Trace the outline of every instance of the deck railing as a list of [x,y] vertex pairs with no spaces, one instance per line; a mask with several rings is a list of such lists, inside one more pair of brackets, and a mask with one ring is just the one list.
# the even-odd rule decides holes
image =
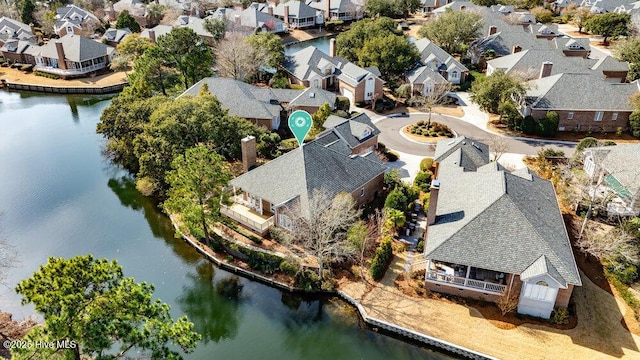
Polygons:
[[64,69],[47,66],[37,65],[34,68],[34,70],[39,71],[55,74],[62,75],[76,75],[83,74],[102,69],[106,67],[106,63],[100,63],[102,64],[97,64],[89,66],[84,67],[81,69]]
[[266,233],[269,228],[274,224],[274,215],[262,222],[258,222],[247,217],[235,211],[230,207],[222,205],[220,209],[221,214],[241,223],[262,234]]
[[440,273],[436,271],[426,271],[426,280],[429,281],[439,283],[446,283],[469,289],[498,294],[503,294],[506,289],[506,285],[499,284],[457,276]]

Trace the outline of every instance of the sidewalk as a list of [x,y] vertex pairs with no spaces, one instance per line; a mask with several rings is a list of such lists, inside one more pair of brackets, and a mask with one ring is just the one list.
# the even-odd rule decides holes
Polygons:
[[463,110],[464,114],[460,119],[477,127],[485,131],[494,134],[498,134],[493,131],[489,129],[487,125],[489,121],[489,115],[485,112],[481,110],[479,106],[472,101],[468,92],[453,92],[452,95],[458,99],[459,105]]

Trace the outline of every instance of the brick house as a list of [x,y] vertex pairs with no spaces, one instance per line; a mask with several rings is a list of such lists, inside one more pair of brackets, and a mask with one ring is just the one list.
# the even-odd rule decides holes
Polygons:
[[335,39],[330,39],[330,50],[328,55],[322,52],[313,46],[309,46],[287,57],[284,62],[283,68],[288,74],[290,83],[316,88],[327,89],[335,89],[343,96],[347,97],[352,104],[359,103],[371,103],[376,96],[382,96],[384,82],[380,77],[380,73],[377,67],[362,68],[341,57],[335,56]]
[[581,286],[581,280],[552,183],[522,169],[510,173],[495,162],[489,162],[489,146],[463,137],[457,139],[438,141],[434,163],[436,168],[427,215],[427,226],[424,255],[426,264],[425,287],[433,291],[496,302],[502,297],[519,293],[517,312],[548,319],[555,307],[567,308],[574,286]]
[[312,141],[261,166],[255,168],[255,139],[247,138],[242,141],[244,169],[249,171],[231,181],[234,205],[221,207],[221,214],[234,220],[258,233],[266,234],[271,226],[292,230],[290,210],[299,206],[303,209],[314,190],[326,190],[331,197],[341,193],[349,193],[354,199],[358,208],[377,197],[382,190],[384,175],[386,168],[374,152],[353,155],[348,145],[341,138],[327,143],[319,139]]
[[438,73],[448,81],[453,84],[459,84],[463,83],[468,75],[469,71],[465,66],[437,45],[428,39],[424,38],[416,41],[415,44],[420,54],[422,64],[433,71]]
[[107,69],[116,50],[112,47],[82,36],[74,35],[66,35],[58,39],[52,40],[47,43],[34,52],[35,64],[34,70],[58,75],[64,79],[78,77],[85,77],[92,73],[99,72]]
[[67,6],[57,8],[56,21],[54,25],[54,31],[60,38],[68,34],[74,35],[73,34],[89,36],[93,34],[95,30],[100,24],[100,20],[95,15],[88,11],[73,5],[65,5]]
[[377,148],[380,131],[366,114],[363,113],[352,118],[348,119],[333,115],[330,115],[325,121],[323,125],[326,130],[318,135],[315,141],[324,145],[328,145],[339,140],[345,144],[349,148],[352,155],[360,155],[372,152]]
[[[534,119],[539,119],[545,116],[548,111],[556,111],[559,116],[558,131],[596,131],[615,132],[619,128],[626,131],[629,126],[629,117],[633,109],[628,102],[632,95],[640,92],[640,87],[637,81],[630,83],[611,83],[604,76],[591,73],[565,73],[546,76],[551,70],[546,71],[541,69],[541,78],[529,81],[526,94],[520,105],[520,113],[524,116],[531,115]],[[543,64],[543,66],[552,66],[552,64]]]

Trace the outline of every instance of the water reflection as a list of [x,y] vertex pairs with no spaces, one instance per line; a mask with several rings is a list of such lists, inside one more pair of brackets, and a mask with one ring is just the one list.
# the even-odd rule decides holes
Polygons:
[[204,260],[196,266],[196,274],[188,274],[187,279],[189,284],[183,287],[182,295],[178,297],[177,301],[181,309],[194,324],[194,330],[202,335],[204,344],[211,341],[218,342],[223,339],[231,339],[236,337],[238,333],[238,327],[242,317],[240,309],[242,285],[236,276],[228,276],[222,279],[215,281],[216,268],[210,263]]
[[193,264],[201,260],[201,256],[189,246],[180,241],[176,241],[174,228],[170,220],[158,209],[157,204],[152,198],[143,196],[135,189],[135,180],[129,175],[122,175],[122,176],[110,178],[107,183],[108,187],[117,195],[121,205],[143,213],[145,218],[154,237],[164,239],[165,243],[171,248],[173,252],[188,263]]

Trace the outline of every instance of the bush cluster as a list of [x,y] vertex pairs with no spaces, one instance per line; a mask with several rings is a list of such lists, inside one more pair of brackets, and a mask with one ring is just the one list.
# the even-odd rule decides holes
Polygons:
[[39,71],[35,71],[34,73],[35,75],[44,77],[52,79],[57,79],[61,78],[57,75],[53,74],[51,74]]
[[451,137],[453,136],[451,130],[445,125],[434,122],[431,122],[430,126],[423,120],[421,120],[416,123],[409,129],[410,133],[417,135],[421,135],[427,137],[433,137],[442,136]]
[[384,275],[386,271],[389,262],[393,256],[393,252],[391,238],[390,236],[385,236],[377,248],[373,259],[371,264],[370,271],[372,278],[377,281],[381,279]]
[[414,180],[414,186],[418,187],[421,191],[425,192],[429,192],[432,176],[433,175],[431,171],[427,170],[428,171],[422,171],[417,174]]
[[546,114],[546,116],[536,121],[532,116],[525,116],[520,124],[515,124],[515,128],[521,130],[526,134],[531,135],[536,135],[548,137],[553,137],[557,134],[559,122],[559,117],[557,113],[553,111],[551,111]]
[[555,308],[552,313],[550,321],[555,324],[561,325],[562,324],[568,324],[569,322],[569,313],[567,309],[565,308]]

